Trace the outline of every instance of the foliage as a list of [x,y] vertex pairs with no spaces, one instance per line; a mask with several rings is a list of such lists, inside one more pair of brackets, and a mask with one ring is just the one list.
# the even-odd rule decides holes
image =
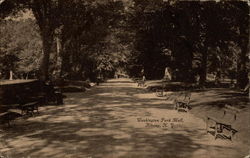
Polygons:
[[[230,71],[236,72],[234,57],[238,58],[237,62],[242,64],[242,69],[246,70],[246,48],[248,39],[244,36],[249,33],[249,28],[245,27],[249,23],[245,20],[249,18],[247,7],[248,7],[247,3],[241,2],[180,2],[172,3],[157,1],[139,1],[135,0],[133,11],[134,13],[130,22],[134,27],[136,35],[135,36],[136,40],[134,45],[136,58],[133,58],[135,66],[140,64],[140,67],[145,68],[148,78],[157,77],[155,78],[162,77],[163,67],[168,65],[172,68],[174,76],[174,80],[191,82],[189,81],[194,81],[196,75],[199,75],[203,84],[206,79],[207,72],[216,73],[218,69],[213,69],[214,66],[219,66],[219,70],[226,74]],[[168,50],[170,57],[168,55],[164,56],[164,50]],[[238,21],[244,19],[244,24]],[[238,65],[236,69],[240,69]],[[242,41],[246,42],[243,45]],[[238,49],[232,49],[233,47]]]
[[9,71],[12,70],[16,75],[20,75],[29,73],[37,71],[39,69],[41,56],[42,55],[41,51],[42,49],[40,37],[38,33],[37,27],[34,21],[30,19],[22,21],[4,20],[1,21],[0,41],[1,45],[0,54],[1,65],[0,70],[5,77],[7,77]]
[[[73,0],[75,1],[43,0],[38,1],[30,0],[6,0],[3,5],[4,11],[0,12],[2,16],[7,15],[12,8],[12,12],[25,8],[32,10],[36,20],[41,38],[43,51],[43,57],[41,67],[43,79],[48,79],[54,70],[59,69],[61,77],[66,77],[70,79],[89,79],[94,80],[99,76],[108,77],[113,75],[117,71],[125,69],[130,76],[139,76],[144,68],[146,77],[150,79],[163,77],[165,67],[171,67],[174,81],[194,82],[198,75],[200,79],[200,84],[206,83],[207,73],[213,73],[219,78],[226,76],[233,78],[237,77],[238,86],[241,87],[247,82],[246,74],[248,61],[247,56],[249,40],[249,7],[246,2],[233,2],[229,1],[213,2],[212,1],[204,2],[173,1],[151,0],[116,1],[108,0]],[[57,44],[61,46],[60,51],[55,49]],[[32,46],[39,47],[32,43]],[[62,61],[59,65],[57,61]]]

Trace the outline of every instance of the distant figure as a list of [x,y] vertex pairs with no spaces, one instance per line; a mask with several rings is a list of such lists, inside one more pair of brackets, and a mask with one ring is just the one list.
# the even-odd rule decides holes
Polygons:
[[142,81],[144,81],[145,83],[146,79],[145,74],[144,76],[143,74]]
[[145,86],[146,78],[144,74],[142,78],[143,86],[144,87]]
[[141,87],[145,87],[146,78],[145,75],[143,75],[142,80],[138,80],[137,84],[138,82],[138,85],[136,86]]
[[200,76],[201,75],[197,74],[195,76],[195,81],[197,85],[200,83]]
[[144,73],[144,67],[141,71],[141,74],[140,74],[142,78],[145,74]]
[[172,77],[170,73],[170,69],[171,68],[167,67],[166,66],[165,71],[163,79],[165,81],[171,81]]
[[140,77],[143,77],[139,80],[138,81],[138,85],[136,86],[140,87],[144,87],[145,86],[146,76],[145,78],[144,68],[142,68],[141,72]]

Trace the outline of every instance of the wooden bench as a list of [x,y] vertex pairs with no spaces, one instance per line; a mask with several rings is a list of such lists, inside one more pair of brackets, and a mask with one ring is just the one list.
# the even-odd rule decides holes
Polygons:
[[[0,121],[2,124],[6,124],[7,122],[8,126],[10,126],[10,122],[15,120],[16,118],[21,117],[27,114],[31,114],[33,117],[35,112],[38,113],[39,113],[38,108],[41,104],[40,100],[35,100],[37,101],[30,102],[26,100],[25,101],[20,99],[20,97],[17,97],[17,100],[18,104],[11,104],[1,105],[2,109],[4,109],[0,114]],[[20,113],[17,111],[21,110],[21,112]]]
[[16,119],[17,118],[23,116],[19,113],[14,111],[10,111],[13,109],[17,109],[19,108],[19,104],[10,104],[4,105],[6,104],[1,104],[0,109],[0,124],[8,124],[9,128],[10,126],[10,122]]
[[169,92],[171,93],[167,93],[163,96],[167,97],[165,99],[168,101],[174,101],[175,104],[177,100],[180,96],[182,96],[183,93],[181,92]]
[[155,93],[157,97],[163,97],[166,95],[164,93],[166,89],[166,84],[167,86],[168,81],[163,80],[160,87],[159,87],[155,89]]
[[40,103],[42,99],[42,102],[45,104],[54,104],[59,105],[63,104],[63,98],[62,89],[58,86],[54,85],[57,83],[47,82],[49,83],[45,82],[42,82],[41,84],[41,88],[42,87],[40,92],[35,97],[41,98],[40,99]]
[[21,104],[20,106],[22,113],[22,115],[27,114],[31,114],[33,117],[34,115],[35,110],[37,114],[38,113],[39,113],[38,109],[40,104],[39,101],[35,101],[37,102],[29,102],[25,104]]
[[145,80],[141,79],[136,79],[137,86],[140,87],[145,87]]
[[17,100],[19,104],[19,107],[17,107],[21,110],[21,114],[23,115],[32,114],[30,115],[34,116],[35,112],[38,113],[39,113],[39,106],[42,106],[44,104],[45,100],[45,96],[38,93],[34,94],[27,93],[17,96]]
[[63,95],[60,88],[58,87],[56,87],[52,85],[46,85],[45,94],[44,93],[45,97],[45,104],[50,104],[50,103],[58,105],[62,105],[63,103]]
[[[237,112],[238,114],[241,110],[236,108],[229,105],[225,105],[224,110],[223,108],[223,113],[222,117],[218,118],[213,117],[209,116],[207,116],[206,123],[206,129],[207,133],[209,133],[214,134],[214,138],[217,139],[218,136],[220,136],[224,138],[230,139],[232,142],[233,137],[238,131],[232,127],[232,123],[237,119]],[[232,115],[227,115],[230,114]],[[230,117],[225,117],[228,116]]]
[[159,89],[159,88],[155,90],[155,95],[158,97],[164,97],[164,89],[162,88]]
[[174,109],[178,111],[178,112],[181,111],[188,112],[191,108],[189,104],[190,104],[191,97],[191,93],[187,91],[183,93],[179,93],[181,94],[175,99],[174,104]]
[[8,128],[9,127],[12,125],[9,123],[17,118],[22,116],[22,115],[16,112],[8,111],[7,112],[1,113],[0,114],[0,120],[1,124],[8,124]]
[[[16,118],[15,116],[21,116],[25,114],[31,114],[33,117],[35,112],[39,112],[38,110],[39,106],[45,103],[45,98],[46,92],[43,91],[44,86],[44,82],[43,82],[36,80],[35,81],[31,81],[23,83],[18,83],[6,85],[2,85],[0,88],[0,112],[1,116],[0,118],[0,122],[6,123],[10,124],[8,123]],[[42,94],[43,92],[43,95],[39,95]]]

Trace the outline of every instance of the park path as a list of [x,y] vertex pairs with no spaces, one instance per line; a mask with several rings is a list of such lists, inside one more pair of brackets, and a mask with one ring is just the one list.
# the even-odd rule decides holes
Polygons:
[[211,135],[206,134],[204,121],[194,116],[190,113],[178,113],[172,109],[171,101],[166,101],[161,98],[157,98],[153,93],[146,92],[145,89],[136,87],[135,83],[128,79],[114,79],[93,88],[84,93],[68,93],[63,106],[46,106],[41,108],[39,116],[19,120],[14,127],[0,131],[0,156],[19,158],[23,157],[36,158],[138,158],[238,158],[246,156],[247,149],[236,142],[231,142],[227,140],[214,139]]

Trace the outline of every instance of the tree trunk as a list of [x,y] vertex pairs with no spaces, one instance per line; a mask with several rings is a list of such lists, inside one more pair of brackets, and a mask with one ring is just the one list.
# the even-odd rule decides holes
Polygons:
[[56,79],[59,79],[61,77],[62,61],[61,46],[61,41],[59,35],[57,35],[56,39],[56,43],[57,49],[55,59],[55,66],[53,74],[55,74],[55,76],[52,76]]
[[49,78],[49,63],[50,55],[53,39],[52,35],[50,34],[43,34],[43,38],[42,36],[43,42],[43,56],[42,63],[40,69],[41,74],[40,79],[44,81],[48,80]]
[[241,10],[241,13],[240,11],[238,16],[239,20],[238,22],[239,26],[239,31],[240,33],[238,41],[239,41],[239,45],[241,49],[241,51],[238,58],[237,65],[237,85],[239,88],[243,88],[248,84],[248,80],[247,69],[246,64],[248,59],[247,58],[248,49],[249,37],[249,8],[247,4],[245,4],[240,6]]
[[28,80],[29,73],[29,71],[26,75],[25,79]]
[[9,72],[9,80],[13,80],[13,71],[11,69]]
[[62,62],[61,67],[60,76],[64,78],[66,77],[67,78],[69,74],[70,70],[69,67],[70,69],[70,65],[69,54],[64,50],[63,49],[61,53],[62,57]]
[[246,64],[247,60],[246,53],[247,48],[244,49],[244,47],[242,48],[241,46],[241,50],[242,49],[240,54],[239,57],[237,65],[237,84],[238,88],[243,88],[247,85],[248,81],[247,72]]
[[200,79],[200,84],[203,85],[205,84],[207,76],[207,52],[206,48],[202,50],[202,57],[201,64]]
[[56,19],[53,18],[54,11],[52,7],[52,1],[33,1],[30,3],[30,7],[36,19],[36,21],[39,27],[42,40],[43,50],[43,57],[42,62],[40,68],[40,74],[39,78],[44,81],[49,79],[49,60],[51,51],[52,43],[53,45],[54,30],[56,29],[56,25],[54,22]]
[[[247,64],[248,56],[247,58],[248,47],[248,43],[249,41],[245,35],[249,32],[248,29],[248,28],[241,27],[240,30],[242,39],[240,39],[240,45],[241,51],[238,58],[237,65],[237,85],[239,88],[243,88],[248,84],[248,80]],[[244,37],[246,38],[243,38]]]

